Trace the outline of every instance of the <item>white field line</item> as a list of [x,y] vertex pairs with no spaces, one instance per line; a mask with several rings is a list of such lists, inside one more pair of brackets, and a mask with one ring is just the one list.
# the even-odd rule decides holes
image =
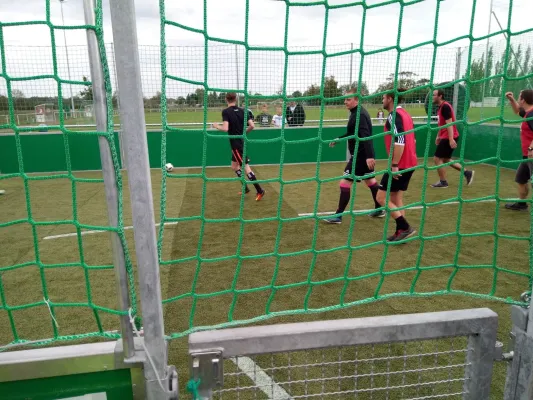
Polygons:
[[[332,215],[336,213],[334,212],[320,212],[316,213],[299,213],[298,216],[305,216],[326,215]],[[370,212],[374,210],[375,209],[362,209],[360,210],[354,210],[354,214],[357,215]],[[438,204],[439,206],[442,205],[448,205],[459,204],[458,200],[453,202],[449,202]],[[424,206],[414,206],[406,209],[407,210],[415,210],[424,208]],[[490,202],[495,202],[495,199],[488,199],[486,200],[481,200],[476,202],[474,203]],[[432,205],[430,206],[426,206],[429,207],[433,207],[436,205]]]
[[[48,236],[44,237],[43,240],[58,239],[58,238],[73,237],[77,236],[77,233],[66,233],[68,234],[63,234]],[[86,235],[102,233],[108,232],[110,231],[104,230],[86,230],[88,231],[84,231],[80,232],[80,235]],[[179,222],[168,222],[163,225],[166,226],[175,225]],[[125,230],[133,229],[133,226],[125,226],[124,229]],[[160,226],[160,223],[156,223],[155,226]]]
[[236,364],[238,368],[248,376],[267,397],[270,400],[282,400],[291,399],[291,396],[280,386],[261,368],[251,359],[248,357],[239,357],[230,359]]

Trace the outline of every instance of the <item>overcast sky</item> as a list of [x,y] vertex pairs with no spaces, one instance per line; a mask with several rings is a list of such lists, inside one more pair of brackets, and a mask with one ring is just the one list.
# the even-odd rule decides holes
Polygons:
[[[321,50],[327,21],[326,45],[328,50],[348,50],[353,42],[354,49],[373,50],[378,46],[391,46],[397,44],[400,27],[399,45],[405,47],[433,39],[436,25],[436,39],[439,44],[468,34],[473,16],[473,37],[487,35],[489,16],[489,0],[478,0],[473,11],[473,0],[444,0],[440,2],[440,11],[436,20],[437,0],[427,0],[405,7],[401,24],[398,15],[401,5],[395,4],[368,9],[365,16],[365,24],[362,30],[363,6],[358,6],[331,10],[325,22],[325,6],[290,7],[287,37],[289,47],[307,46]],[[4,39],[7,46],[7,72],[12,76],[23,76],[52,73],[50,30],[45,24],[4,28]],[[160,29],[159,4],[157,0],[136,0],[138,42],[141,47],[144,93],[152,96],[160,87],[159,55]],[[169,73],[189,79],[203,81],[204,36],[167,25],[166,40],[168,48]],[[263,0],[249,0],[248,42],[250,46],[283,46],[285,38],[286,5],[283,1]],[[350,78],[356,81],[360,76],[373,90],[396,66],[396,51],[365,56],[361,75],[360,55],[336,57],[327,60],[325,75],[335,75],[341,83],[348,83]],[[208,85],[220,88],[243,88],[245,71],[244,48],[209,42]],[[243,41],[245,37],[246,0],[231,0],[231,8],[223,0],[207,0],[207,31],[209,36]],[[249,54],[248,67],[248,91],[272,95],[283,82],[284,52],[255,52]],[[287,91],[304,90],[310,83],[320,83],[323,73],[321,56],[294,56],[289,58]],[[505,29],[509,23],[513,32],[533,27],[533,0],[494,0],[494,10]],[[0,0],[0,22],[45,20],[45,0]],[[202,0],[177,1],[166,0],[166,18],[196,28],[203,28],[204,12]],[[85,47],[86,37],[84,30],[67,30],[66,35],[72,79],[79,79],[89,71]],[[411,70],[423,77],[430,78],[433,53],[433,46],[402,53],[399,70]],[[471,44],[467,39],[453,43],[437,52],[434,82],[452,79],[455,71],[455,48]],[[64,1],[63,8],[66,25],[83,25],[83,0]],[[28,95],[56,90],[54,82],[50,80],[16,84]],[[67,80],[63,30],[55,30],[55,41],[58,51],[59,74]],[[113,41],[109,12],[109,0],[104,0],[104,37],[107,44]],[[195,90],[195,86],[169,82],[169,97]],[[61,26],[61,12],[59,0],[51,0],[51,22]],[[485,42],[476,42],[474,55],[483,51]],[[329,0],[330,5],[350,3],[350,0]],[[380,4],[384,0],[366,0],[368,5]],[[0,92],[5,92],[5,84],[0,78]],[[493,17],[492,32],[499,29]],[[509,2],[513,2],[513,11],[509,17]],[[521,41],[531,40],[532,36],[515,39]],[[26,46],[45,46],[29,50]],[[491,39],[495,42],[502,41],[503,37]],[[82,88],[73,88],[75,93]]]

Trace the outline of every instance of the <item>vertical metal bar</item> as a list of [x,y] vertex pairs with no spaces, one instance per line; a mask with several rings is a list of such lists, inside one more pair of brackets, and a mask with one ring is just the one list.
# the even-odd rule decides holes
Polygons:
[[[350,53],[350,69],[349,82],[349,86],[351,87],[353,80],[353,53],[354,52]],[[354,46],[353,45],[353,41],[351,44],[351,50],[353,51]]]
[[497,319],[490,321],[489,320],[478,335],[470,335],[468,339],[467,368],[466,366],[463,400],[485,400],[490,398],[490,391],[492,378],[493,362],[497,331]]
[[[490,40],[489,36],[487,39],[485,55],[485,61],[484,78],[486,78],[488,74],[488,56]],[[490,3],[489,21],[488,24],[488,34],[490,35],[491,31],[492,14],[493,6],[493,0],[491,0]],[[486,82],[484,82],[482,88],[482,97],[481,102],[482,102],[481,106],[483,110],[484,107],[484,103],[485,93]]]
[[[116,68],[116,61],[114,49],[114,42],[112,42],[110,47],[111,51],[111,58],[113,61],[113,68],[115,83],[117,98],[117,106],[120,111],[120,98],[118,88],[118,82]],[[124,150],[123,137],[123,133],[122,129],[118,129],[119,140],[119,144],[121,159],[121,165],[123,169],[127,169],[127,165]]]
[[[239,67],[238,50],[238,46],[239,45],[235,44],[235,53],[236,73],[236,77],[237,85],[236,89],[239,90],[240,90],[240,84]],[[237,106],[240,107],[240,93],[237,93]]]
[[[93,30],[87,28],[87,37],[90,69],[93,92],[93,104],[96,121],[96,130],[101,131],[107,131],[107,105],[103,72],[96,34]],[[99,136],[98,138],[107,205],[109,225],[114,227],[118,226],[118,194],[116,178],[109,143],[105,137]],[[125,264],[124,251],[121,240],[116,232],[110,232],[111,237],[114,267],[118,288],[119,306],[121,311],[128,311],[130,307],[130,302],[128,280]],[[124,353],[126,358],[132,357],[135,351],[134,346],[133,334],[128,315],[123,315],[120,319]],[[85,25],[95,25],[94,0],[84,0]]]
[[[462,118],[456,114],[458,114],[459,98],[459,83],[457,82],[454,84],[453,101],[453,105],[456,117],[460,118]],[[455,76],[454,78],[456,82],[460,79],[461,59],[461,47],[457,47],[456,63],[455,72]]]
[[136,25],[134,0],[110,1],[111,17],[116,59],[119,94],[121,101],[120,114],[127,162],[138,273],[143,322],[145,347],[153,362],[145,366],[146,393],[148,399],[167,399],[169,394],[163,388],[169,386],[164,382],[167,375],[167,354],[164,333],[161,290],[152,191],[144,110]]
[[[67,30],[63,29],[64,42],[66,55],[67,66],[68,76],[69,80],[71,80],[70,68],[68,52],[68,48],[66,40],[66,31]],[[74,110],[75,110],[73,97],[72,84],[69,84],[71,101],[71,118],[73,118]],[[66,0],[59,0],[60,4],[61,12],[62,24],[65,25],[64,21],[63,6],[63,2]]]

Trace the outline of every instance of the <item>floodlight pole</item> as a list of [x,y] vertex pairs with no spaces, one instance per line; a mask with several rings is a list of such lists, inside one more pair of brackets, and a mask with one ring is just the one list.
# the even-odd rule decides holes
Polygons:
[[453,99],[452,103],[455,113],[456,117],[458,112],[459,106],[459,84],[461,63],[461,56],[462,54],[461,47],[457,47],[456,61],[456,65],[455,76],[454,78],[456,82],[454,85]]
[[[120,317],[121,331],[122,336],[124,357],[128,358],[133,357],[135,353],[132,327],[129,320],[128,311],[131,307],[129,293],[128,275],[126,269],[124,248],[119,236],[116,232],[110,232],[115,274],[117,279],[119,307],[125,314]],[[104,76],[96,34],[94,30],[87,28],[87,38],[93,95],[94,114],[96,119],[96,129],[103,132],[107,131],[107,106]],[[119,218],[117,182],[108,138],[99,135],[98,138],[106,198],[109,224],[113,227],[118,227]],[[85,24],[90,25],[95,25],[94,0],[84,0]]]
[[[488,72],[488,56],[490,40],[490,37],[487,37],[486,49],[485,54],[485,59],[484,78],[487,78]],[[490,35],[491,31],[491,26],[493,10],[493,0],[491,0],[490,3],[489,21],[488,26],[488,35]],[[483,82],[482,91],[482,100],[481,105],[482,109],[484,107],[485,89],[487,82],[485,81]]]
[[[235,54],[236,70],[237,90],[240,90],[240,84],[239,67],[238,48],[237,44],[235,44]],[[240,93],[237,93],[237,106],[240,107]]]
[[[63,31],[64,43],[66,55],[67,67],[69,81],[71,81],[70,67],[69,60],[68,50],[66,38],[66,30],[62,29]],[[74,111],[75,110],[73,97],[72,84],[69,84],[71,103],[71,118],[73,117]],[[64,20],[63,7],[63,3],[67,0],[59,0],[60,4],[61,12],[62,23],[64,27],[65,24]]]

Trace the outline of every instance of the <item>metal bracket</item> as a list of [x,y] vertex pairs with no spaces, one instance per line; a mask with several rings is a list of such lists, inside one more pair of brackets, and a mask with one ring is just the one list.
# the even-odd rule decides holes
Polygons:
[[504,345],[502,342],[498,341],[495,344],[494,354],[493,359],[498,362],[505,361],[505,362],[512,361],[514,354],[512,350],[508,352],[504,352],[503,349]]
[[223,362],[222,351],[218,349],[219,350],[214,350],[190,353],[190,371],[192,379],[199,382],[199,389],[200,393],[211,393],[212,390],[223,385]]

